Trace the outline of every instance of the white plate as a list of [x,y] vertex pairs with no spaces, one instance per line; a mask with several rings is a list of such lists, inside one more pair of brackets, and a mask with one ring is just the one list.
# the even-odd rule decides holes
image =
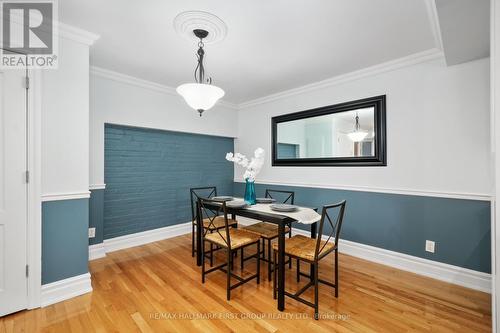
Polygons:
[[282,212],[292,212],[298,210],[298,206],[286,204],[274,204],[270,205],[271,210]]
[[230,201],[234,200],[234,198],[230,196],[215,196],[211,198],[212,200],[221,201]]
[[226,203],[226,207],[235,208],[243,208],[247,207],[247,203],[245,201],[241,200],[234,200]]
[[256,202],[259,203],[274,203],[276,200],[272,198],[256,198]]

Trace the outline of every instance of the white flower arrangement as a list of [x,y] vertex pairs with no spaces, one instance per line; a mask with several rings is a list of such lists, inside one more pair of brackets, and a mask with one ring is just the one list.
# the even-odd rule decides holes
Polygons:
[[247,169],[246,170],[243,176],[244,179],[253,182],[258,174],[261,170],[264,163],[264,155],[265,151],[261,148],[257,148],[254,153],[254,157],[250,161],[246,156],[239,153],[234,154],[231,152],[226,154],[226,160],[233,162]]

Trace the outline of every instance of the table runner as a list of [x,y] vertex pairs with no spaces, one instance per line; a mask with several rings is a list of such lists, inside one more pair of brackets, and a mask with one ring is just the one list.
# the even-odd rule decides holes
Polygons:
[[[320,221],[321,217],[316,211],[310,208],[298,206],[298,210],[291,212],[281,212],[275,211],[270,208],[270,204],[257,203],[257,204],[248,207],[244,209],[259,211],[265,213],[275,214],[287,216],[294,219],[299,223],[306,224],[310,224]],[[238,200],[244,200],[241,198],[234,198]]]

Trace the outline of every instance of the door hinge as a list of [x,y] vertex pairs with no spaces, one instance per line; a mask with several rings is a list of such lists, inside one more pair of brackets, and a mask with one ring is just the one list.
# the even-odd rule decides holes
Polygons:
[[30,179],[30,173],[29,171],[25,171],[25,179],[26,183],[29,183]]
[[25,269],[26,277],[29,277],[29,265],[26,265]]
[[26,89],[30,89],[30,79],[27,75],[25,78],[25,87]]

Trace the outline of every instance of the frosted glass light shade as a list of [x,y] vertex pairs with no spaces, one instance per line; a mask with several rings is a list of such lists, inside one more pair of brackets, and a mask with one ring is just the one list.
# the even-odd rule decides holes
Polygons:
[[350,139],[354,142],[359,142],[363,141],[368,134],[368,132],[358,130],[347,134]]
[[179,86],[176,90],[185,100],[188,105],[192,108],[196,110],[201,113],[213,107],[218,100],[224,96],[225,92],[220,88],[213,85],[206,84],[192,83],[187,83]]

